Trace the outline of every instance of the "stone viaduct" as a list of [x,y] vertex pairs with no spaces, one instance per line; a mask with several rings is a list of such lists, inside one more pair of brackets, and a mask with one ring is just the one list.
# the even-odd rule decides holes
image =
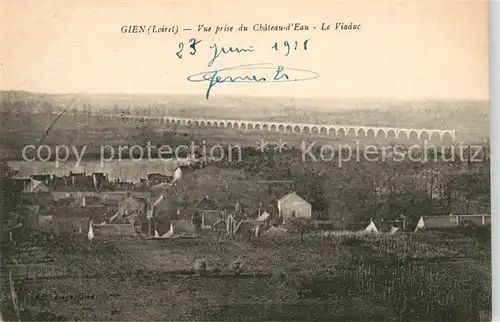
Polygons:
[[287,122],[263,121],[219,119],[210,119],[190,117],[156,116],[122,115],[93,115],[102,121],[120,118],[126,123],[135,122],[155,122],[160,124],[179,125],[219,128],[232,128],[237,129],[282,132],[308,134],[319,134],[341,136],[341,135],[359,137],[367,136],[374,137],[381,136],[387,139],[389,137],[409,139],[413,137],[417,139],[431,139],[438,138],[443,141],[446,137],[454,141],[456,138],[455,130],[424,129],[408,128],[365,126],[337,125],[315,124],[311,124]]

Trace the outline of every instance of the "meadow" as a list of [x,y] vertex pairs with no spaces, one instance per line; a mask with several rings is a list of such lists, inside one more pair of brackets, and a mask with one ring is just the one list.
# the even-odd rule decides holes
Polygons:
[[[447,320],[478,321],[480,311],[491,311],[491,269],[489,230],[469,231],[405,233],[388,236],[351,236],[297,239],[291,238],[172,240],[96,240],[90,245],[81,237],[60,237],[45,244],[39,244],[38,258],[31,256],[23,257],[22,252],[12,252],[14,262],[29,264],[41,260],[42,252],[51,257],[53,264],[61,267],[60,276],[27,280],[18,284],[29,304],[33,316],[42,309],[72,320],[329,320],[352,321],[356,320],[413,321]],[[244,271],[238,275],[229,267],[234,258],[245,259]],[[202,258],[207,262],[207,273],[193,273],[193,263]],[[59,298],[38,296],[34,302],[35,294],[60,294]],[[80,294],[80,299],[68,300],[70,294]],[[33,247],[26,244],[17,249]]]

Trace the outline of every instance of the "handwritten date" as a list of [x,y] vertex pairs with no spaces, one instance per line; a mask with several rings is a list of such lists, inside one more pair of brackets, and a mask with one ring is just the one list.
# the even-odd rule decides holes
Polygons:
[[275,42],[271,49],[278,51],[281,49],[283,49],[286,51],[285,56],[289,56],[291,52],[291,51],[295,51],[302,50],[307,51],[308,47],[309,39],[306,40],[302,42],[296,41],[291,42],[287,41],[285,41],[282,43]]
[[[192,55],[195,55],[197,51],[196,47],[200,42],[201,44],[201,40],[197,40],[193,38],[192,38],[188,41],[188,45],[190,49],[189,53]],[[184,42],[180,42],[178,46],[179,47],[177,52],[176,53],[177,57],[180,59],[184,58],[183,57],[183,53],[184,47],[185,46]]]

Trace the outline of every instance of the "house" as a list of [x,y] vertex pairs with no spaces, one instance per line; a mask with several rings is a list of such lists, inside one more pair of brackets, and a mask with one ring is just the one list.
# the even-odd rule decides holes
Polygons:
[[161,236],[161,238],[184,237],[192,238],[196,237],[196,229],[191,220],[175,220],[171,222],[170,226],[170,230]]
[[24,186],[23,193],[32,193],[49,192],[49,189],[46,184],[41,181],[36,180],[32,179],[25,187]]
[[419,220],[415,229],[415,231],[426,229],[444,229],[455,228],[459,226],[459,220],[458,216],[450,215],[446,215],[442,216],[422,216]]
[[312,216],[312,208],[310,204],[294,192],[291,192],[278,200],[277,205],[278,205],[279,217],[283,223],[288,219],[296,217],[311,218]]

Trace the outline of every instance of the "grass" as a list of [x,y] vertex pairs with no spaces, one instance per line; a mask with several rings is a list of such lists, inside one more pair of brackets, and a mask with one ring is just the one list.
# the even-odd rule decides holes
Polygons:
[[[489,241],[479,239],[468,233],[456,232],[431,232],[386,236],[347,236],[307,239],[302,242],[297,238],[281,239],[217,240],[120,240],[95,240],[91,247],[81,240],[62,239],[39,247],[42,252],[50,253],[57,265],[74,268],[71,276],[57,279],[37,280],[25,285],[32,293],[79,294],[92,294],[96,298],[75,301],[65,300],[47,300],[43,307],[69,319],[86,320],[347,320],[478,320],[479,310],[491,311],[491,266]],[[161,274],[170,271],[190,271],[195,260],[205,258],[209,270],[216,268],[221,272],[216,275]],[[243,257],[246,261],[242,277],[234,276],[228,265],[234,257]]]

